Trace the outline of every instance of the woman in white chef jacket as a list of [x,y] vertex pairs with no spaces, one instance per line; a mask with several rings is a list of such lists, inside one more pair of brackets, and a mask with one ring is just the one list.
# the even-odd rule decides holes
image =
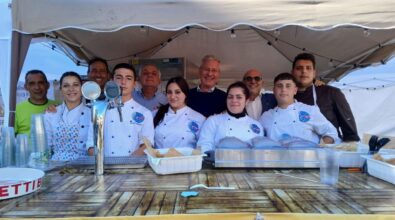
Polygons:
[[83,104],[82,99],[81,87],[82,81],[80,76],[74,72],[65,72],[60,79],[60,91],[64,98],[64,103],[56,107],[56,112],[47,112],[44,116],[45,129],[48,143],[51,148],[53,154],[51,160],[66,161],[77,159],[82,156],[87,156],[87,149],[93,145],[93,127],[91,121],[91,110]]
[[205,120],[204,116],[187,106],[187,101],[189,89],[188,85],[185,79],[181,77],[174,77],[167,82],[166,89],[166,95],[168,102],[168,104],[161,106],[156,113],[154,117],[155,134],[154,139],[156,149],[157,148],[168,148],[172,147],[177,148],[183,147],[196,148],[196,143],[198,139],[201,127]]
[[260,121],[265,131],[265,135],[274,140],[284,140],[295,137],[313,142],[318,144],[321,141],[327,144],[337,143],[341,141],[338,137],[337,130],[322,114],[317,106],[312,106],[301,103],[293,98],[297,91],[296,81],[293,75],[286,73],[282,73],[274,78],[274,94],[278,104],[278,106],[262,114]]
[[251,145],[251,139],[258,136],[263,136],[263,130],[260,123],[247,115],[245,107],[246,107],[246,103],[249,97],[249,90],[243,82],[235,82],[228,87],[227,92],[227,102],[226,100],[227,107],[226,112],[217,115],[211,116],[205,121],[201,131],[197,146],[201,147],[202,152],[206,152],[215,149],[221,139],[228,137],[235,137]]

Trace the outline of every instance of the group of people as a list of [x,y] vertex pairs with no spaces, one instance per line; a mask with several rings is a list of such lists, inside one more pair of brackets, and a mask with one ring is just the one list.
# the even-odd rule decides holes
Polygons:
[[[159,89],[161,73],[157,66],[150,64],[141,66],[138,75],[132,65],[125,63],[117,64],[110,73],[106,60],[98,58],[91,60],[88,67],[88,79],[97,82],[103,90],[105,83],[111,79],[122,88],[122,103],[121,112],[123,116],[121,120],[117,109],[109,109],[105,114],[104,143],[105,156],[143,155],[145,147],[143,139],[148,139],[157,148],[182,147],[201,148],[203,152],[213,150],[223,138],[232,137],[250,144],[253,138],[265,136],[275,141],[293,137],[300,138],[316,143],[322,142],[329,144],[344,141],[359,141],[355,121],[350,108],[344,96],[339,89],[326,85],[315,86],[315,59],[312,54],[302,53],[295,57],[291,73],[281,73],[274,78],[273,94],[263,93],[263,74],[259,70],[251,69],[244,74],[242,80],[229,85],[226,92],[216,88],[221,72],[221,61],[211,54],[203,57],[199,70],[200,84],[195,88],[190,89],[185,79],[181,77],[175,77],[168,80],[164,95]],[[29,115],[45,111],[44,120],[49,144],[52,148],[54,160],[72,160],[84,155],[94,155],[92,135],[91,111],[83,102],[81,90],[82,81],[80,76],[73,72],[65,72],[60,79],[60,89],[65,102],[55,107],[56,102],[46,99],[46,93],[49,84],[43,72],[36,70],[27,72],[25,79],[25,88],[30,92],[30,99],[17,105],[15,125],[16,134],[29,132],[30,120]],[[137,77],[141,85],[141,89],[135,89]],[[104,94],[98,99],[105,99]]]

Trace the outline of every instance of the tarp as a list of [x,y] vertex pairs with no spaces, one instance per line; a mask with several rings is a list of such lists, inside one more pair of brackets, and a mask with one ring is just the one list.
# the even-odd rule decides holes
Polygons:
[[[309,52],[316,55],[319,74],[326,81],[341,77],[350,70],[376,63],[385,63],[393,54],[395,47],[395,7],[395,2],[391,0],[382,0],[373,2],[369,0],[295,1],[276,0],[216,1],[197,1],[191,0],[183,1],[137,0],[133,1],[119,0],[109,1],[91,0],[87,1],[69,0],[49,0],[33,1],[13,0],[12,5],[13,30],[17,33],[34,37],[46,37],[83,64],[85,60],[98,56],[108,60],[111,65],[120,62],[149,58],[185,57],[186,61],[186,79],[197,79],[197,68],[202,57],[207,54],[213,54],[221,59],[223,81],[239,79],[247,69],[256,68],[263,71],[265,81],[271,82],[275,74],[290,70],[293,57],[301,52]],[[13,67],[12,77],[19,77],[18,67]],[[22,46],[15,40],[12,45]],[[13,51],[24,51],[17,48]],[[11,91],[16,85],[11,85]],[[14,66],[19,64],[13,61]]]
[[365,133],[372,134],[376,134],[382,136],[395,136],[395,127],[393,122],[395,121],[395,95],[395,86],[385,87],[387,88],[375,89],[342,89],[342,91],[345,95],[350,105],[357,123],[358,128],[358,132],[361,138]]

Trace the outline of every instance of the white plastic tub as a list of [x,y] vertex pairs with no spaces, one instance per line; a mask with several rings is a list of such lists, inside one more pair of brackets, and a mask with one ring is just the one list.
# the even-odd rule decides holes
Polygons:
[[0,200],[12,198],[25,195],[36,191],[41,188],[42,184],[42,177],[44,176],[44,172],[40,170],[29,168],[0,168]]
[[[394,184],[395,184],[395,165],[390,164],[382,161],[377,160],[372,158],[372,156],[368,156],[370,157],[365,157],[367,158],[367,162],[368,172],[370,175]],[[388,159],[395,158],[395,154],[391,155],[381,155],[384,159]]]
[[358,143],[357,149],[358,150],[354,152],[352,151],[340,151],[341,153],[339,162],[339,166],[343,168],[353,167],[357,167],[359,168],[363,167],[363,165],[366,159],[363,157],[361,156],[368,155],[369,148],[368,146],[364,144]]
[[[368,155],[369,150],[369,146],[365,144],[359,143],[358,144],[358,148],[356,152],[348,151],[341,151],[342,153],[340,156],[340,160],[339,164],[341,168],[355,167],[362,168],[365,162]],[[381,155],[387,155],[395,154],[395,150],[393,149],[382,149],[379,151]]]
[[[191,155],[191,150],[180,148],[176,150],[185,155],[190,155],[188,156],[169,157],[163,158],[156,158],[149,154],[147,150],[144,151],[147,155],[148,161],[149,164],[156,174],[164,175],[169,174],[183,173],[196,172],[202,169],[202,165],[203,155]],[[167,153],[168,149],[158,149],[161,154]]]

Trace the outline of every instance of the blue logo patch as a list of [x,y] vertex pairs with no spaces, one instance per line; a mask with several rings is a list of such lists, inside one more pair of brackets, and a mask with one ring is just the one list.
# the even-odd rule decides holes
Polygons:
[[250,128],[254,133],[259,134],[260,133],[260,129],[256,124],[252,124],[251,123]]
[[190,130],[192,132],[196,134],[199,130],[199,126],[197,122],[193,121],[191,121],[190,123],[189,121],[188,127]]
[[288,133],[283,133],[281,136],[280,140],[284,140],[292,138],[291,137],[291,135],[287,134]]
[[304,111],[300,111],[299,114],[299,120],[302,122],[308,122],[311,118],[311,117],[309,113]]
[[133,120],[137,123],[142,123],[145,119],[144,115],[142,113],[138,112],[134,112],[132,115]]

